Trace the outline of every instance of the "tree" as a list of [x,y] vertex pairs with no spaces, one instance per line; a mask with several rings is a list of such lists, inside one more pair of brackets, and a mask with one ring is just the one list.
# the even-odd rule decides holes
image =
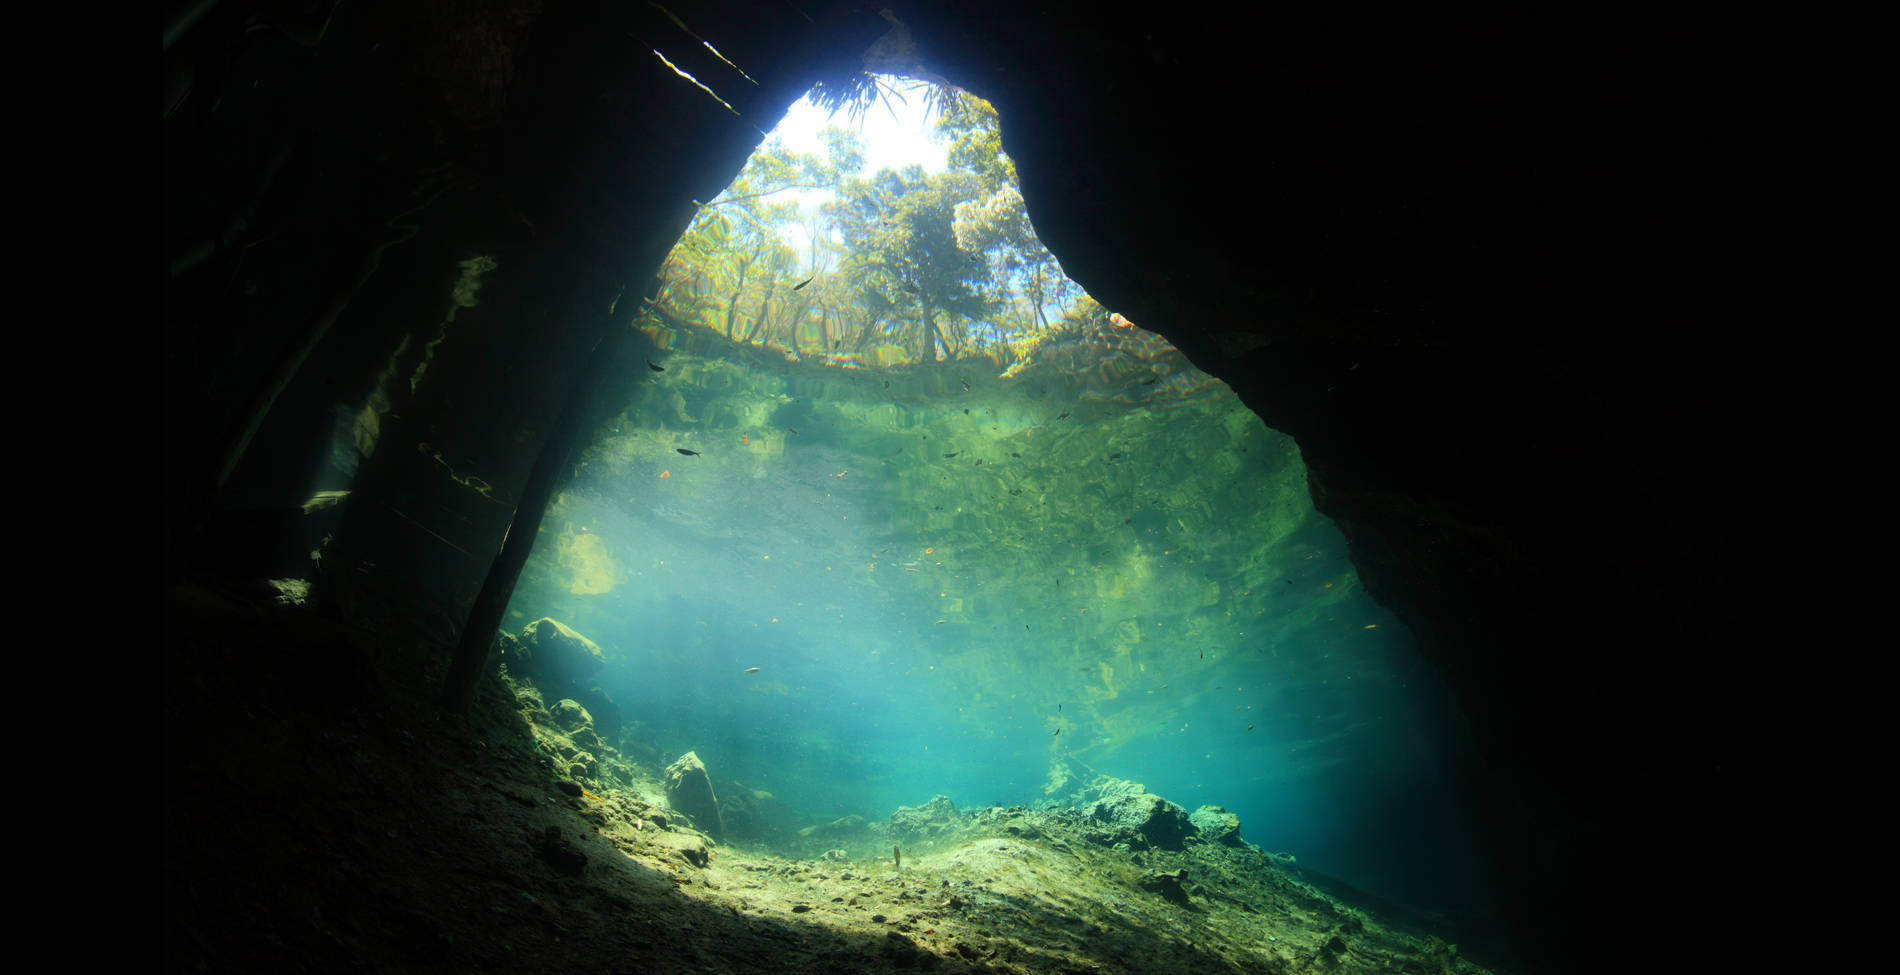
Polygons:
[[[935,135],[949,141],[950,171],[931,177],[918,168],[863,174],[864,150],[854,134],[833,126],[820,134],[824,156],[793,153],[775,141],[760,150],[728,189],[700,211],[667,262],[658,304],[668,321],[691,322],[719,330],[733,341],[766,343],[794,353],[861,354],[880,344],[901,347],[903,359],[928,362],[982,353],[1003,361],[1017,358],[1080,293],[1037,238],[1025,211],[1012,162],[1000,152],[1000,121],[989,103],[944,86],[924,86],[924,96],[939,112]],[[877,81],[837,92],[840,103],[862,107],[903,97],[896,85]],[[783,193],[822,188],[835,194],[805,221]]]
[[886,170],[869,179],[853,180],[842,189],[840,200],[826,211],[848,249],[859,255],[858,284],[874,307],[888,307],[895,315],[915,322],[919,360],[934,361],[939,348],[947,359],[956,356],[967,343],[967,319],[982,318],[994,305],[987,262],[959,247],[953,225],[956,205],[971,199],[977,183],[966,174],[952,172],[930,177],[914,166],[899,174]]

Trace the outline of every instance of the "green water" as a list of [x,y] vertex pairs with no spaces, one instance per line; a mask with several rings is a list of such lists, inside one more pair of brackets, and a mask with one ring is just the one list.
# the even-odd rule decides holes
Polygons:
[[1313,510],[1298,449],[1158,339],[1126,329],[1106,330],[1087,344],[1087,370],[1054,351],[1003,379],[981,360],[892,372],[801,362],[698,332],[652,331],[651,361],[598,430],[550,512],[506,625],[553,615],[600,643],[609,661],[598,683],[620,705],[626,754],[662,764],[691,749],[705,761],[722,795],[757,799],[751,839],[765,845],[850,813],[877,820],[943,792],[963,807],[1034,803],[1090,770],[1134,780],[1189,809],[1212,802],[1240,814],[1246,840],[1374,891],[1427,906],[1465,909],[1476,896],[1467,838],[1444,770],[1461,758],[1455,718],[1401,623],[1363,594],[1339,530]]

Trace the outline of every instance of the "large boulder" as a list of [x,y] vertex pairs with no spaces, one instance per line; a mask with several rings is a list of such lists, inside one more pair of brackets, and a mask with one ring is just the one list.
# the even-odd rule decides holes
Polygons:
[[724,828],[715,794],[706,768],[695,752],[688,751],[666,769],[665,788],[669,803],[674,811],[687,817],[695,827],[719,840],[724,839]]
[[554,724],[563,731],[570,734],[586,729],[591,729],[593,725],[593,718],[586,708],[572,699],[562,699],[548,710]]
[[1246,845],[1240,836],[1240,821],[1238,816],[1217,805],[1203,805],[1190,815],[1190,820],[1204,841],[1233,847],[1242,847]]
[[604,656],[599,646],[590,639],[556,620],[544,617],[528,625],[516,639],[502,641],[503,657],[512,674],[532,680],[554,696],[574,696],[573,692],[587,687],[593,675],[605,666]]
[[892,839],[902,843],[927,843],[939,840],[963,824],[963,817],[948,796],[939,794],[920,807],[903,806],[891,815],[889,830]]
[[1090,809],[1089,817],[1115,833],[1128,836],[1131,842],[1137,837],[1151,847],[1175,850],[1183,849],[1185,839],[1193,833],[1195,829],[1184,808],[1151,793],[1142,792],[1123,794],[1097,801]]

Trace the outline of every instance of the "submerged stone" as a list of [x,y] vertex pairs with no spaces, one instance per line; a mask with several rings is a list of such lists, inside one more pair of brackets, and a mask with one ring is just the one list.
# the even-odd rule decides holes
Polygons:
[[892,814],[889,827],[892,838],[901,842],[918,842],[938,839],[962,825],[963,817],[948,796],[939,794],[923,805],[901,807]]
[[695,867],[704,868],[710,864],[711,852],[705,839],[693,833],[665,832],[655,835],[652,841],[654,845],[677,853],[683,859]]
[[871,825],[863,816],[852,814],[827,823],[803,827],[798,831],[800,836],[828,839],[860,839],[875,835]]
[[517,647],[511,666],[546,687],[557,689],[583,687],[591,677],[605,666],[604,654],[596,643],[559,621],[544,617],[528,625],[515,643]]
[[1150,792],[1124,794],[1097,801],[1089,811],[1089,818],[1118,833],[1132,833],[1154,847],[1173,850],[1181,849],[1186,838],[1194,832],[1194,827],[1186,812],[1179,806]]
[[707,770],[695,752],[688,751],[666,769],[665,791],[673,810],[685,816],[698,828],[717,838],[723,838],[724,828],[720,815],[717,800]]
[[549,712],[555,725],[564,731],[572,733],[591,727],[593,723],[592,715],[581,705],[572,699],[563,699],[554,705]]
[[1191,902],[1183,884],[1187,876],[1185,868],[1173,871],[1150,870],[1140,881],[1140,885],[1143,889],[1157,894],[1168,901],[1183,907],[1192,907]]
[[1190,820],[1204,841],[1235,847],[1242,847],[1246,845],[1240,836],[1240,821],[1238,816],[1217,805],[1202,805],[1190,816]]

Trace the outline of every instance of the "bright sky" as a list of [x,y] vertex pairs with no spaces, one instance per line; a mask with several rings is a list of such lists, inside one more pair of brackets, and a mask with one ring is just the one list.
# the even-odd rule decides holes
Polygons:
[[[942,172],[946,167],[946,145],[930,141],[924,110],[924,94],[921,90],[909,91],[900,88],[904,103],[892,101],[870,107],[861,116],[859,134],[866,151],[866,174],[918,164],[930,173]],[[823,147],[816,134],[827,125],[851,128],[846,111],[830,117],[807,98],[799,99],[771,134],[796,152],[823,155]]]
[[[927,173],[940,173],[946,169],[947,144],[931,141],[924,106],[924,92],[904,90],[906,81],[898,79],[904,102],[892,100],[869,107],[860,117],[856,130],[864,149],[866,163],[863,176],[885,169],[899,170],[912,164],[921,165]],[[852,130],[847,111],[840,111],[833,117],[806,97],[794,104],[780,123],[769,135],[767,140],[778,139],[794,152],[824,156],[824,147],[817,134],[828,125]],[[814,213],[818,204],[831,197],[829,192],[799,191],[774,199],[795,199],[806,215]],[[810,244],[800,229],[791,229],[790,243],[803,254]]]

